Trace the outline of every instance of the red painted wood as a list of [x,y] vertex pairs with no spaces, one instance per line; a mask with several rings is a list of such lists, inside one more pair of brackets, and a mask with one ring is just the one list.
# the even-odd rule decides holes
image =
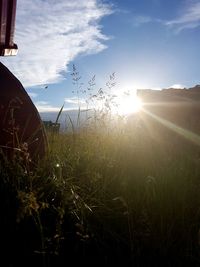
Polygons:
[[17,1],[15,0],[0,0],[0,55],[3,56],[16,55],[17,53],[17,46],[14,42],[15,19],[16,15],[16,5]]

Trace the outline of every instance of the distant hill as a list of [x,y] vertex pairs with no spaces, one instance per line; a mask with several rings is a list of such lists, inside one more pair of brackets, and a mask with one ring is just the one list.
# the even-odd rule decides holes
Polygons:
[[[200,134],[200,84],[190,88],[178,89],[172,88],[159,90],[145,89],[137,90],[137,95],[141,98],[144,103],[144,109],[152,113],[177,125],[182,127],[193,131]],[[67,111],[63,111],[59,119],[60,127],[61,130],[72,130],[72,122],[75,129],[77,128],[79,119],[80,126],[87,123],[87,117],[91,116],[91,111],[86,112],[82,110],[78,116],[78,110],[69,110]],[[58,114],[58,112],[41,112],[40,114],[42,121],[50,121],[55,122]]]
[[136,94],[144,100],[144,102],[157,101],[164,101],[162,102],[169,101],[200,101],[200,85],[196,85],[196,86],[189,88],[179,89],[171,88],[159,90],[147,89],[138,89]]
[[200,133],[200,84],[190,88],[179,89],[169,88],[170,89],[154,90],[149,89],[141,90],[143,89],[137,91],[137,95],[141,98],[144,103],[144,109],[154,114],[175,124],[182,127],[194,131],[192,132]]

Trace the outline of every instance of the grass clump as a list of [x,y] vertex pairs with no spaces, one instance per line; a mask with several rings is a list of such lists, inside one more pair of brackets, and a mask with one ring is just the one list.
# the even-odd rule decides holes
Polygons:
[[[2,258],[10,266],[34,266],[65,266],[71,262],[75,265],[100,266],[199,266],[200,260],[199,250],[200,208],[200,166],[199,147],[153,118],[143,111],[125,119],[119,116],[113,120],[112,107],[116,108],[115,97],[111,90],[115,85],[115,74],[111,74],[105,88],[95,91],[95,75],[89,81],[87,89],[83,91],[79,73],[73,65],[72,79],[75,86],[74,92],[77,96],[78,114],[76,125],[69,116],[72,131],[59,133],[51,131],[47,132],[49,151],[45,158],[39,162],[37,166],[32,166],[25,147],[9,161],[2,153],[0,157],[0,202],[1,218],[0,222],[1,236]],[[87,119],[85,124],[81,125],[81,107],[82,95],[87,95],[86,107],[84,111]],[[63,110],[63,104],[56,120],[57,124]]]
[[28,259],[31,266],[64,266],[71,261],[75,264],[109,266],[116,264],[128,266],[199,266],[199,242],[198,238],[199,230],[200,185],[199,178],[200,171],[199,156],[199,149],[164,128],[158,124],[149,131],[144,126],[131,128],[124,125],[123,129],[112,131],[99,131],[90,127],[73,133],[52,134],[48,136],[50,151],[46,158],[33,170],[28,170],[26,164],[18,159],[10,162],[1,156],[0,166],[1,180],[0,184],[1,210],[1,239],[3,250],[2,255],[11,266],[26,265]]

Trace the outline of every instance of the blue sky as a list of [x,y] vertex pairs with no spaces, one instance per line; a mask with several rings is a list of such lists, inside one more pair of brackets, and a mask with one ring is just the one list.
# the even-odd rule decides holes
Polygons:
[[[14,58],[3,58],[2,62],[19,78],[37,107],[39,111],[56,110],[65,102],[65,108],[74,108],[76,104],[76,96],[71,92],[74,90],[70,73],[73,64],[75,64],[82,77],[82,81],[87,88],[87,82],[92,76],[96,75],[97,88],[104,86],[110,74],[116,72],[116,90],[124,91],[145,88],[190,87],[200,83],[199,63],[200,59],[199,45],[200,41],[200,0],[112,0],[108,1],[82,0],[67,1],[63,0],[18,0],[15,40],[19,48],[18,55]],[[48,89],[44,89],[44,85],[48,85]]]

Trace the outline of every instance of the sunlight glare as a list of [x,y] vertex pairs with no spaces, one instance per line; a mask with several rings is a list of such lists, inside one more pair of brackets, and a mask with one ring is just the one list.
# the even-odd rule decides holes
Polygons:
[[117,113],[121,115],[128,115],[132,113],[136,113],[140,111],[141,111],[143,104],[140,98],[139,98],[134,94],[127,94],[125,93],[118,98],[117,109]]

